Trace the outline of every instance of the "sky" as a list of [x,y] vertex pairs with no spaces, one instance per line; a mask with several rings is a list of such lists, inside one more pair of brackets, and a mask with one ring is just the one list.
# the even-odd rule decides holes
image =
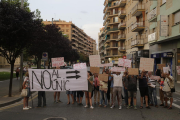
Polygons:
[[36,11],[34,10],[39,9],[41,12],[41,17],[45,22],[46,18],[48,21],[51,21],[53,17],[56,20],[60,20],[58,19],[64,20],[68,22],[71,21],[77,26],[82,29],[90,36],[97,41],[95,42],[98,43],[98,33],[101,27],[102,29],[103,25],[103,13],[104,5],[103,7],[104,0],[28,0],[28,1],[30,4],[29,8],[30,6],[31,11]]

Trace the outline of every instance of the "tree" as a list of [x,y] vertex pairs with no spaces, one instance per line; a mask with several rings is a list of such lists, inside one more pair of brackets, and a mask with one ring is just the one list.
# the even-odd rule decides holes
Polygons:
[[11,97],[12,91],[12,84],[14,65],[15,61],[20,55],[24,50],[26,48],[28,48],[32,41],[35,33],[37,28],[41,22],[34,20],[34,13],[29,12],[26,10],[22,10],[19,5],[20,4],[12,4],[8,2],[0,2],[0,56],[5,57],[7,61],[11,66],[11,71],[9,87],[9,97]]

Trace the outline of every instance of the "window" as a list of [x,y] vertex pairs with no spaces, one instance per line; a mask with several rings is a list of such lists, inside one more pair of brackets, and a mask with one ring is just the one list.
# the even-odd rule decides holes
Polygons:
[[180,23],[180,11],[179,11],[175,13],[174,14],[174,25],[175,25]]
[[69,32],[69,29],[66,29],[66,32]]
[[166,0],[162,0],[162,4],[166,3]]
[[66,25],[66,27],[69,27],[69,25]]
[[113,22],[118,22],[118,17],[114,17],[113,20]]

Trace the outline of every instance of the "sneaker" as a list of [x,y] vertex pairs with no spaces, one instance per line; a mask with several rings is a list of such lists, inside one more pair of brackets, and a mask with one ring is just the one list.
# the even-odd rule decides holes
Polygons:
[[114,105],[113,105],[109,108],[113,109],[114,107]]
[[123,109],[122,108],[122,106],[119,106],[119,110]]
[[132,107],[128,105],[127,109],[130,109]]
[[89,106],[87,105],[83,107],[87,108]]
[[99,104],[99,108],[100,107],[103,105]]
[[30,109],[26,107],[24,108],[22,109],[24,110],[28,110]]
[[57,100],[57,103],[61,103],[63,101]]
[[94,107],[92,106],[89,108],[94,109]]
[[138,107],[134,106],[134,110],[137,110],[137,108]]
[[31,109],[33,107],[29,106],[27,108]]

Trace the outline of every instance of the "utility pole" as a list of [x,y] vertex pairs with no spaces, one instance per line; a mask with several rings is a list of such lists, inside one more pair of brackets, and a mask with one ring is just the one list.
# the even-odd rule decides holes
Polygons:
[[52,19],[52,26],[53,24],[53,17]]
[[[19,88],[19,92],[21,92],[22,88],[23,74],[23,50],[21,54],[20,65],[20,77]],[[24,9],[24,0],[21,0],[21,9]]]

